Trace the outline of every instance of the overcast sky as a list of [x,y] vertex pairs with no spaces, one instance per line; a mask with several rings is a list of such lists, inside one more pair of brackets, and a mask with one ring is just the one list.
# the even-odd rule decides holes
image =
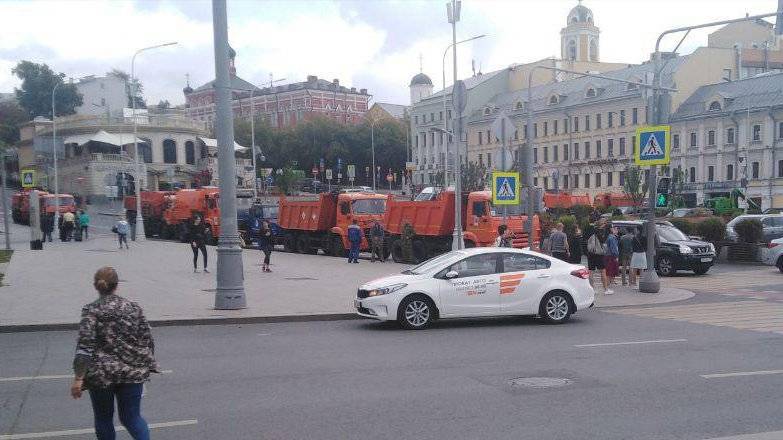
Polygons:
[[[228,0],[229,39],[237,54],[238,76],[262,86],[271,74],[288,82],[303,81],[309,73],[330,80],[338,77],[342,85],[368,89],[375,101],[409,104],[409,79],[419,71],[419,55],[423,57],[423,71],[432,78],[438,91],[442,86],[442,55],[452,36],[446,17],[445,0],[345,0],[274,1]],[[144,84],[148,103],[166,99],[175,105],[184,102],[185,74],[189,74],[193,88],[214,78],[214,64],[211,2],[202,0],[93,1],[70,1],[0,0],[0,92],[11,92],[19,83],[10,70],[21,59],[45,63],[70,77],[102,74],[114,68],[130,71],[130,58],[138,48],[176,40],[180,44],[138,56],[136,65],[137,75]],[[471,74],[471,60],[483,72],[560,54],[560,31],[577,0],[464,0],[457,32],[459,39],[487,33],[484,39],[460,45],[458,72],[462,78]],[[637,63],[648,58],[658,34],[668,28],[776,11],[777,0],[586,0],[582,3],[593,10],[596,25],[601,29],[601,61]],[[706,43],[706,33],[692,33],[679,52],[688,52]],[[671,50],[677,41],[668,38],[662,47]],[[447,61],[446,77],[451,78],[450,57]]]

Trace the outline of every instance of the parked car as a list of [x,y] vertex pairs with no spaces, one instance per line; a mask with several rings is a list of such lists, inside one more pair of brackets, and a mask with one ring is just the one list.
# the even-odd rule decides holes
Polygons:
[[585,267],[564,262],[553,257],[526,250],[511,248],[484,247],[454,251],[435,257],[401,273],[377,279],[360,286],[354,304],[358,314],[363,317],[384,321],[396,321],[407,329],[424,329],[435,319],[444,318],[527,315],[537,315],[546,322],[556,324],[566,322],[572,314],[593,306],[595,294],[589,282],[589,272]]
[[783,214],[744,214],[736,217],[726,224],[726,238],[731,241],[737,241],[738,236],[734,228],[735,225],[744,220],[751,219],[755,219],[761,222],[763,230],[763,240],[768,243],[772,240],[783,237]]
[[679,208],[675,209],[665,216],[668,218],[675,218],[698,217],[702,217],[713,216],[715,212],[711,209],[705,208]]
[[783,208],[768,208],[763,211],[763,214],[783,214]]
[[[715,246],[711,243],[692,239],[668,222],[656,222],[656,230],[659,239],[656,248],[655,264],[656,270],[661,276],[672,276],[679,270],[685,270],[692,271],[698,275],[706,274],[714,262],[716,257]],[[644,225],[643,221],[613,221],[612,225],[620,229],[621,234],[630,229],[634,231],[641,231]]]
[[764,260],[765,264],[776,266],[783,274],[783,238],[772,239],[768,245],[768,249]]

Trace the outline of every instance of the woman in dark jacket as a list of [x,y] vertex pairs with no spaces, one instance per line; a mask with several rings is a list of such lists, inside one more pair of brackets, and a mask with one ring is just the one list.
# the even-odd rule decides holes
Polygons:
[[100,440],[112,440],[116,437],[113,418],[115,399],[120,421],[134,440],[149,440],[149,427],[139,412],[144,383],[148,380],[151,373],[160,371],[154,357],[154,340],[142,310],[137,304],[115,294],[118,282],[118,275],[112,267],[103,267],[97,271],[94,277],[94,286],[100,295],[97,300],[83,307],[74,362],[74,379],[70,392],[74,399],[80,398],[83,390],[88,390],[92,403],[96,436]]
[[272,248],[272,231],[268,221],[262,220],[259,228],[258,237],[258,242],[260,250],[264,253],[264,259],[262,265],[262,272],[271,272],[270,265],[270,259]]
[[202,255],[204,272],[209,273],[207,266],[208,266],[206,243],[207,235],[210,231],[209,226],[203,223],[201,217],[196,215],[189,226],[188,237],[193,254],[193,263],[194,273],[198,272],[197,267],[198,257],[199,249]]
[[584,247],[582,232],[578,226],[576,226],[573,233],[569,237],[568,241],[570,253],[569,263],[570,262],[573,264],[581,264],[582,257],[583,253],[583,245]]

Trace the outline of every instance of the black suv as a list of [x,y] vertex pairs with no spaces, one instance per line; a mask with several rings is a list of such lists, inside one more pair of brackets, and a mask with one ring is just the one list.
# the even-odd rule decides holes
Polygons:
[[[659,276],[672,276],[679,270],[688,270],[700,275],[706,274],[716,259],[716,253],[713,245],[707,242],[691,239],[669,222],[657,221],[656,228],[659,239],[656,249],[655,266]],[[639,231],[643,228],[644,222],[640,221],[613,221],[612,225],[618,227],[621,236],[627,230]]]

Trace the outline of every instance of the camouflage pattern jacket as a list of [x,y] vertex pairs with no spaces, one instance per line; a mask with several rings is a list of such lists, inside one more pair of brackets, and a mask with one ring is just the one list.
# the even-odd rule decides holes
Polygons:
[[103,295],[95,301],[83,307],[74,363],[75,375],[84,377],[84,388],[105,388],[113,384],[126,383],[141,383],[147,381],[151,372],[159,372],[154,356],[154,344],[149,325],[140,307],[135,303],[114,294]]

